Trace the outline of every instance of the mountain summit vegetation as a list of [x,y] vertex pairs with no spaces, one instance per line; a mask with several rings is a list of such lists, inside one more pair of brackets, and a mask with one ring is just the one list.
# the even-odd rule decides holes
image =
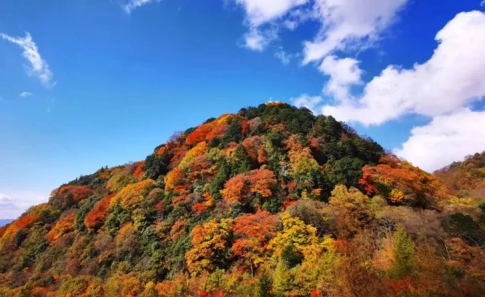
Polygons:
[[13,222],[0,228],[0,296],[110,296],[114,297],[137,296],[147,297],[166,296],[339,296],[485,296],[485,252],[484,155],[477,156],[432,175],[387,152],[373,140],[359,136],[353,129],[329,116],[314,116],[310,110],[281,103],[269,103],[210,119],[198,126],[176,134],[157,148],[145,160],[111,168],[104,168],[63,185],[53,191],[48,203],[34,206]]

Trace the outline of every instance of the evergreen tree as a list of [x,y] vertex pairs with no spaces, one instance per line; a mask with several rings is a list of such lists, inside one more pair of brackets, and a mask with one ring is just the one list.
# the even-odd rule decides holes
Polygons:
[[411,238],[407,234],[401,225],[396,231],[393,236],[394,248],[394,262],[391,269],[391,276],[398,279],[402,278],[407,275],[412,275],[415,271],[415,255],[414,244]]

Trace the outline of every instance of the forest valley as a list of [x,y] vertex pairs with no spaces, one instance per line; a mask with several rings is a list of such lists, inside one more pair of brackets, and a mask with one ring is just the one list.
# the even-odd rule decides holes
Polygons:
[[0,229],[0,296],[64,296],[79,297],[110,296],[114,297],[137,296],[149,297],[164,296],[330,296],[334,297],[381,296],[485,296],[485,153],[475,155],[430,174],[387,152],[371,139],[359,136],[353,129],[329,116],[315,115],[309,110],[280,103],[270,103],[209,119],[198,127],[177,133],[144,160],[98,171],[65,184],[53,191],[48,203],[34,206],[16,220]]

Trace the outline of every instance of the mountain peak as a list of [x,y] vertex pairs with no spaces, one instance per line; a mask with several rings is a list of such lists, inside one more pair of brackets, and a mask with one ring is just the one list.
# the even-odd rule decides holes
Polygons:
[[[329,296],[343,296],[347,286],[338,282],[358,277],[359,271],[345,272],[358,266],[366,276],[373,274],[374,290],[381,295],[391,294],[399,283],[411,277],[414,285],[428,288],[417,275],[429,275],[436,267],[421,267],[418,259],[431,256],[433,265],[445,265],[437,249],[441,249],[444,241],[450,239],[449,246],[473,249],[485,243],[485,238],[475,218],[464,213],[462,218],[450,214],[450,196],[439,179],[384,151],[382,147],[371,139],[359,136],[353,129],[329,116],[315,115],[309,110],[278,102],[272,102],[209,119],[198,126],[176,134],[141,161],[99,170],[63,185],[53,191],[48,203],[35,206],[9,225],[0,228],[0,293],[10,295],[22,292],[30,296],[63,296],[69,293],[78,296],[247,296],[259,290],[266,294],[280,293],[289,296],[303,296],[335,292]],[[365,257],[367,265],[351,264],[353,257]],[[435,283],[450,277],[433,275]],[[426,220],[426,224],[415,226],[415,220]],[[463,221],[468,229],[455,229]],[[403,263],[400,259],[400,252],[407,258]],[[467,271],[472,277],[474,270]]]

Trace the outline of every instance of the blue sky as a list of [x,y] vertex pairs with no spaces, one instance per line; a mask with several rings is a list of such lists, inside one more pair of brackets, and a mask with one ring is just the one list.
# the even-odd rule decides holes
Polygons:
[[[480,0],[455,1],[393,0],[371,0],[362,8],[359,0],[279,0],[220,0],[198,1],[176,0],[72,0],[68,1],[2,0],[0,6],[0,218],[16,217],[30,205],[46,201],[52,189],[82,174],[89,174],[103,166],[112,166],[142,159],[174,132],[199,124],[208,118],[249,106],[277,100],[312,108],[315,113],[331,114],[348,122],[360,132],[373,138],[386,148],[430,171],[477,151],[485,150],[485,136],[479,127],[485,120],[482,98],[485,94],[485,59],[479,59],[483,46],[485,17]],[[439,44],[434,37],[441,31]]]

